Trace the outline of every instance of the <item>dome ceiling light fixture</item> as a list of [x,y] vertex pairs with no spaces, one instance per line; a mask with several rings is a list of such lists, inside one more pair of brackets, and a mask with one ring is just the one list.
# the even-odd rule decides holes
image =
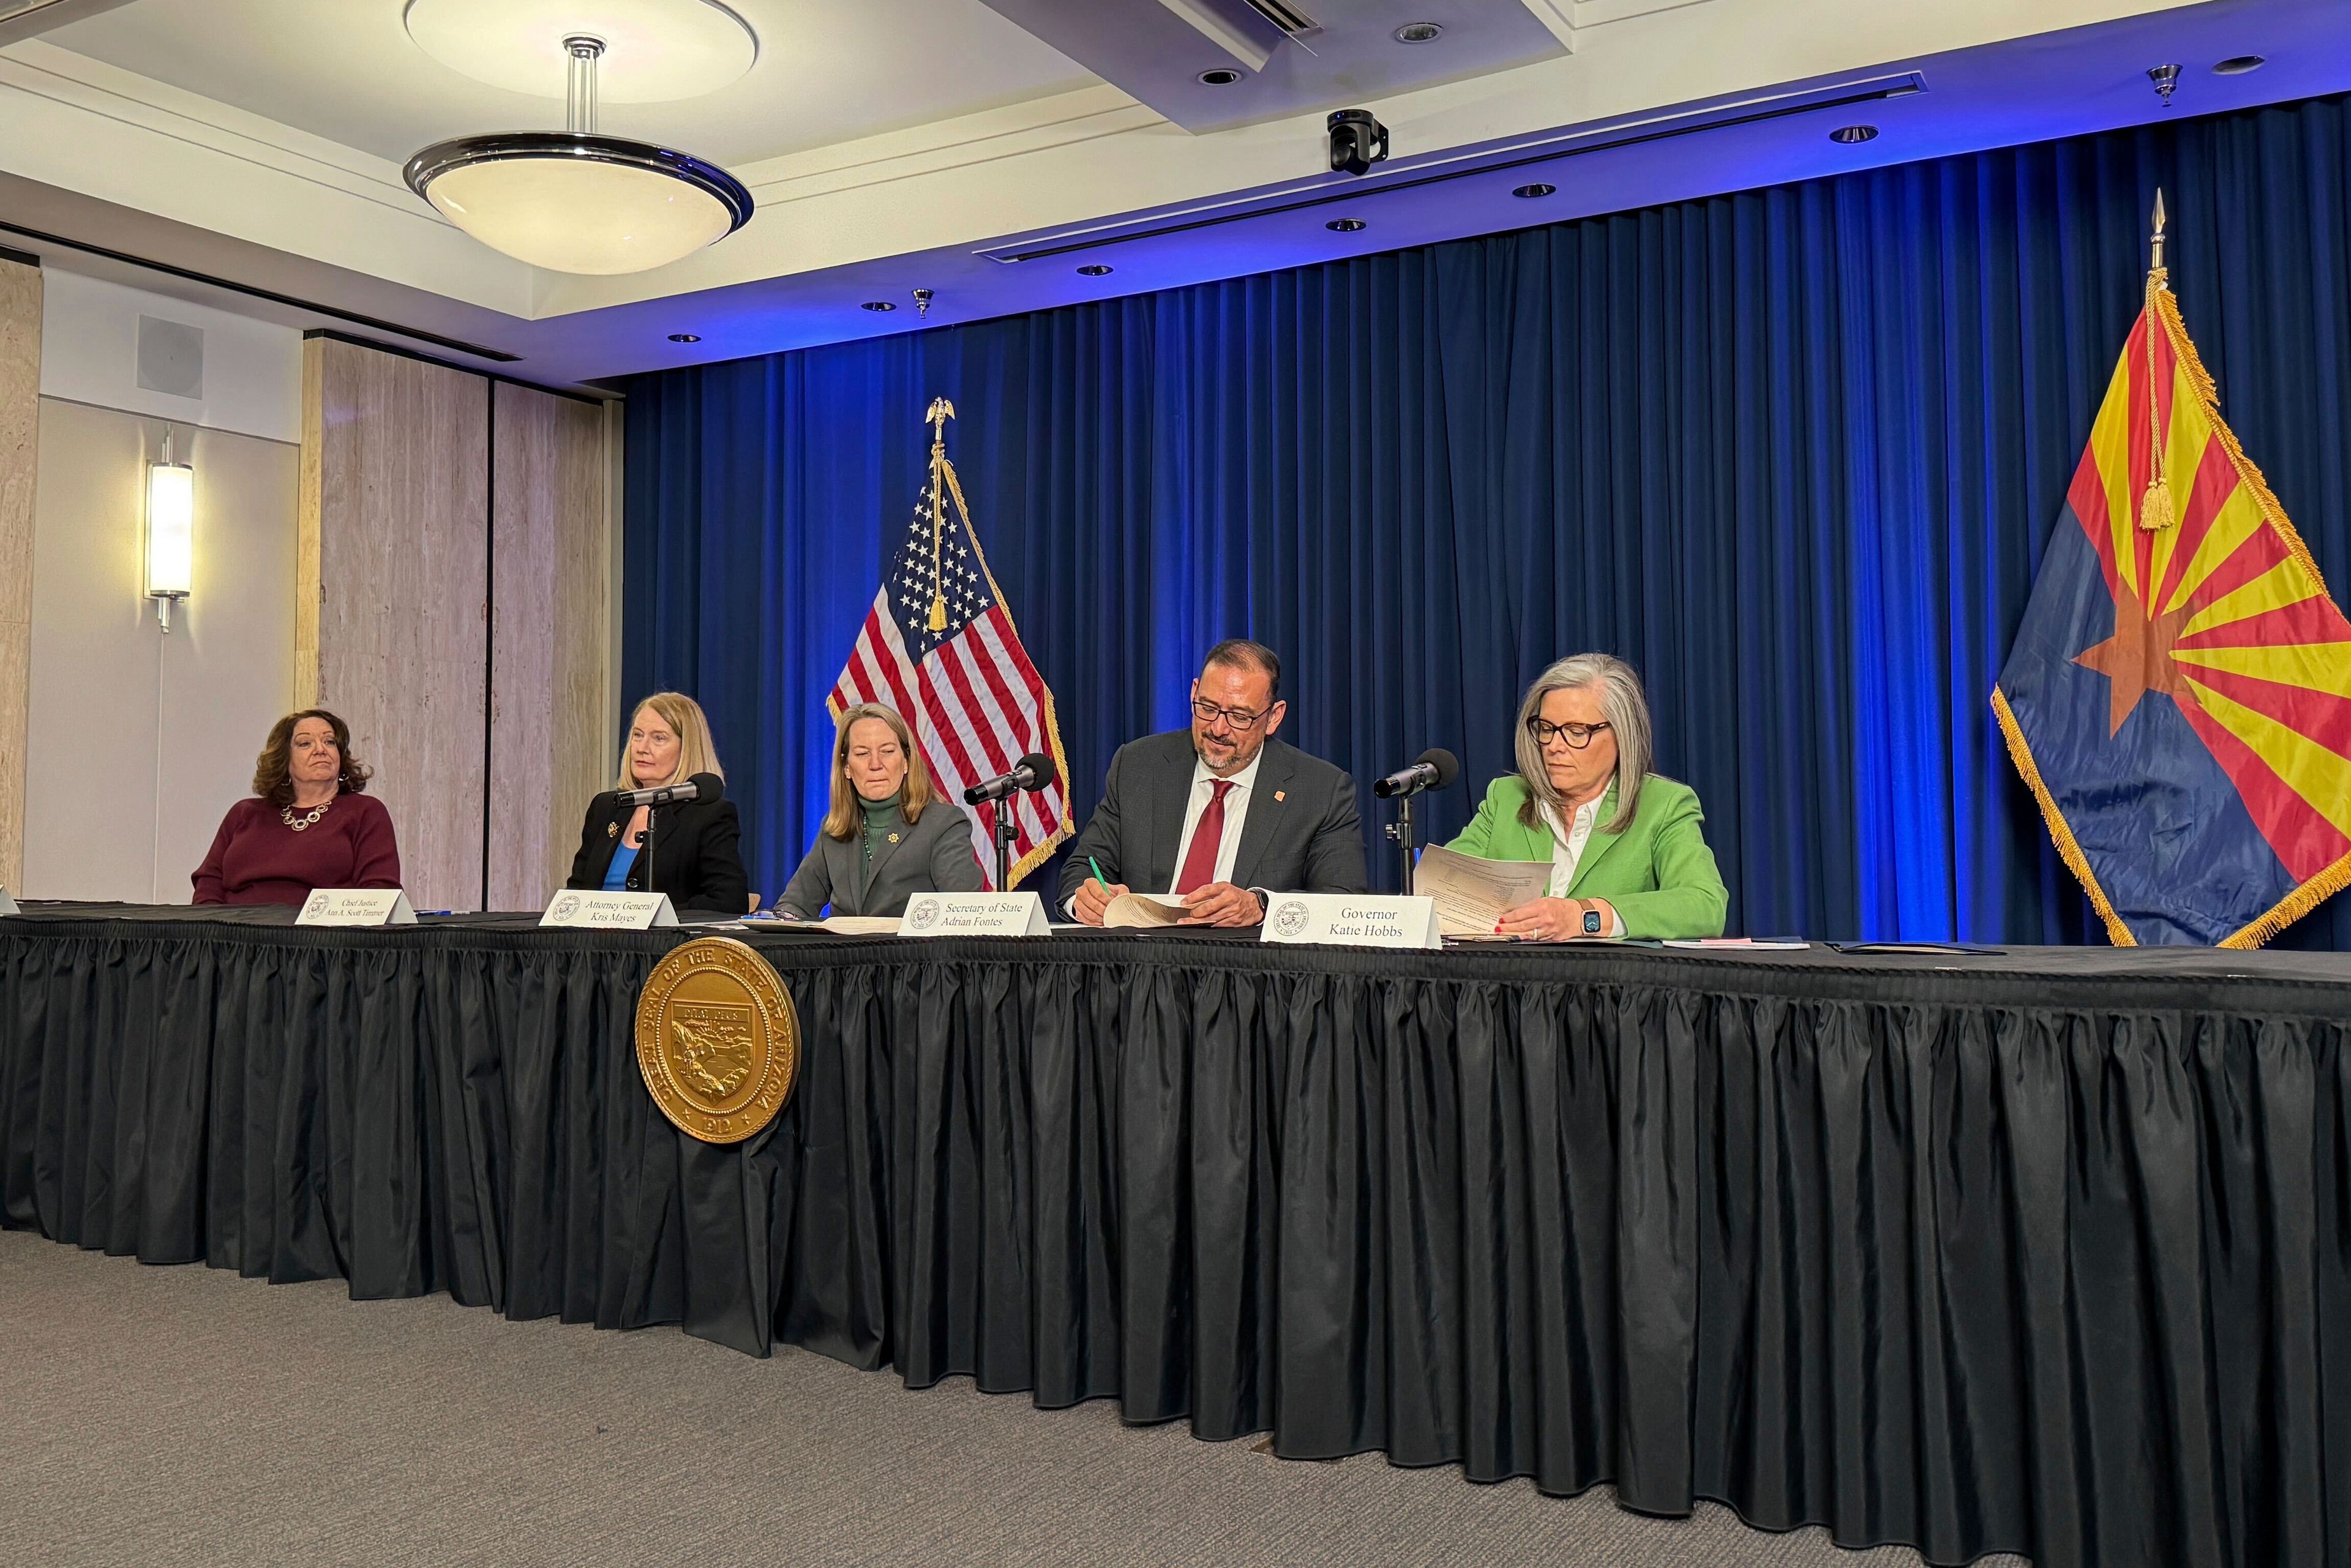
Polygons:
[[742,227],[753,216],[754,200],[740,183],[715,163],[652,143],[600,134],[595,131],[598,65],[607,47],[601,37],[577,32],[561,39],[567,61],[567,129],[563,131],[507,131],[453,138],[423,148],[407,162],[405,183],[453,223],[486,246],[533,266],[576,275],[617,275],[649,270],[685,257]]

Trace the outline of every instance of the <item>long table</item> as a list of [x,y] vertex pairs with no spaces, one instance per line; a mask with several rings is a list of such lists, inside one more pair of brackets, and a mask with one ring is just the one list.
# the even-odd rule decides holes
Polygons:
[[2351,1563],[2351,956],[2047,949],[1963,954],[1687,952],[1608,946],[1374,954],[1131,934],[909,942],[744,930],[794,996],[806,1052],[797,1093],[768,1132],[735,1148],[676,1134],[645,1094],[632,1050],[633,1004],[652,965],[686,934],[542,933],[523,918],[461,917],[386,931],[295,930],[277,914],[54,905],[0,921],[0,1217],[68,1244],[286,1281],[343,1277],[356,1298],[446,1291],[462,1302],[617,1329],[666,1323],[758,1355],[784,1341],[924,1385],[956,1374],[1051,1407],[1111,1396],[1134,1422],[1187,1419],[1205,1439],[1269,1431],[1282,1456],[1386,1455],[1567,1493],[1612,1481],[1626,1507],[1672,1515],[1712,1497],[1771,1529],[1820,1522],[1848,1545],[1907,1541],[1938,1563],[2014,1550],[2048,1567]]

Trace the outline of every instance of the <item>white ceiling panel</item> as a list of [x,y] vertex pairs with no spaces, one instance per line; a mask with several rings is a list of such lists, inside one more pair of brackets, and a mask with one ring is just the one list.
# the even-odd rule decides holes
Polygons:
[[[682,102],[605,105],[601,129],[675,145],[726,165],[761,160],[1060,93],[1094,83],[1088,72],[977,0],[733,0],[732,6],[759,36],[760,58],[746,76],[713,96]],[[481,131],[562,128],[561,104],[473,81],[428,57],[402,29],[400,0],[141,0],[46,34],[46,42],[397,162],[434,140]]]

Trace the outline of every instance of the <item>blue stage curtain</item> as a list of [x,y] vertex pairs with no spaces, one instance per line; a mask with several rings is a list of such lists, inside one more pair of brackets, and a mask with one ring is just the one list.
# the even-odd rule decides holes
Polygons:
[[[883,538],[907,522],[923,478],[927,400],[955,401],[951,445],[995,574],[1059,705],[1079,810],[1090,810],[1116,744],[1178,723],[1199,653],[1222,634],[1255,635],[1286,658],[1287,737],[1369,779],[1437,744],[1462,756],[1469,785],[1429,800],[1423,836],[1448,837],[1510,757],[1510,722],[1521,689],[1551,658],[1590,648],[1620,653],[1645,673],[1657,721],[1658,767],[1698,789],[1732,896],[1732,930],[1842,937],[2074,942],[2103,939],[2004,755],[1987,700],[2142,288],[2147,215],[2160,184],[2172,217],[2171,281],[2235,425],[2343,600],[2351,569],[2351,113],[2338,98],[1859,173],[1049,312],[635,378],[626,384],[624,677],[630,693],[678,686],[709,708],[744,812],[754,884],[772,895],[795,866],[822,812],[830,729],[823,701],[877,585]],[[2280,945],[2351,948],[2351,901],[2338,898],[2290,930]],[[1396,875],[1373,841],[1375,886]]]

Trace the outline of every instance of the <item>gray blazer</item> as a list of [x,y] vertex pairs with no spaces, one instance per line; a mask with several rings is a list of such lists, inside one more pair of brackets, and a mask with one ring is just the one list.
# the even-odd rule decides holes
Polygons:
[[844,842],[820,833],[776,903],[777,912],[804,918],[819,918],[828,903],[836,915],[901,916],[911,896],[925,892],[981,892],[984,881],[974,846],[970,818],[952,801],[934,798],[918,821],[904,828],[901,842],[881,845],[869,870],[864,862],[862,834]]
[[[1367,886],[1364,841],[1351,777],[1335,767],[1274,738],[1267,740],[1234,864],[1233,883],[1279,892],[1364,893]],[[1089,856],[1099,862],[1106,878],[1146,894],[1163,894],[1172,883],[1196,758],[1189,729],[1141,738],[1120,748],[1112,760],[1102,800],[1065,860],[1059,896],[1064,908],[1091,872]]]

